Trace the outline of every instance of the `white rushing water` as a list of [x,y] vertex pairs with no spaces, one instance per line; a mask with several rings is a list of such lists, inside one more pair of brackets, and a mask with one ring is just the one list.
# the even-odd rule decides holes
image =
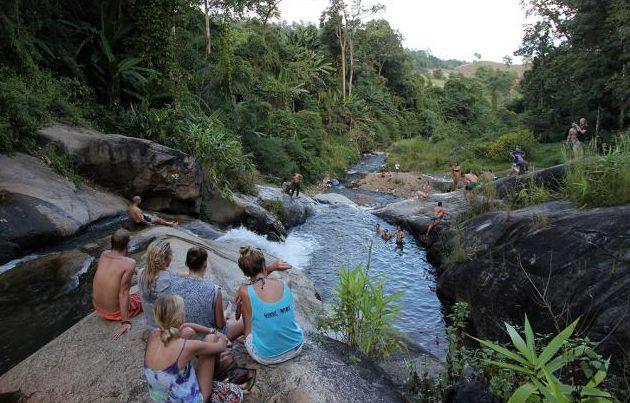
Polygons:
[[308,266],[311,260],[312,253],[317,249],[318,244],[314,236],[306,234],[289,235],[285,242],[274,242],[269,240],[264,236],[255,233],[243,227],[229,230],[226,234],[217,239],[217,241],[238,241],[246,245],[250,245],[259,248],[288,263],[295,267],[302,269]]

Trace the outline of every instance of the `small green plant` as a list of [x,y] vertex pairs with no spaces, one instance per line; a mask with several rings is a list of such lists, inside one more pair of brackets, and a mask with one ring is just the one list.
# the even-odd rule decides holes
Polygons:
[[280,200],[268,199],[262,199],[261,202],[262,207],[273,214],[277,217],[280,218],[283,216],[284,212],[283,204]]
[[78,185],[82,183],[84,179],[77,171],[73,163],[68,156],[59,152],[56,146],[52,144],[49,144],[41,150],[40,154],[43,161],[59,174],[65,177],[76,185]]
[[[598,387],[606,378],[609,360],[603,361],[595,354],[589,346],[583,343],[570,343],[569,341],[577,325],[578,319],[560,332],[542,349],[537,348],[534,333],[526,315],[525,318],[525,340],[514,327],[506,323],[505,325],[515,351],[510,350],[492,342],[475,338],[481,345],[494,351],[500,356],[502,360],[484,360],[485,363],[509,371],[521,374],[526,378],[526,382],[519,386],[509,398],[508,403],[518,403],[532,401],[563,402],[577,401],[582,402],[609,402],[611,395]],[[586,381],[583,385],[565,384],[554,374],[568,367],[573,368],[577,361],[583,372]],[[589,360],[580,360],[587,356]]]
[[479,249],[479,245],[472,241],[465,239],[460,229],[455,229],[455,234],[449,239],[449,247],[446,252],[444,264],[447,266],[458,264],[473,260],[476,256]]
[[534,214],[532,218],[532,224],[533,228],[538,229],[543,229],[548,227],[549,225],[550,220],[548,215],[545,211],[541,211]]
[[339,272],[339,278],[335,288],[336,298],[331,307],[331,311],[320,318],[318,326],[321,330],[331,331],[340,336],[345,343],[358,349],[365,354],[373,357],[386,355],[401,348],[401,343],[392,324],[399,316],[400,306],[396,301],[402,296],[404,292],[399,292],[388,295],[384,293],[384,279],[380,276],[374,277],[370,275],[370,257],[366,265],[359,264],[352,268],[342,267]]
[[518,191],[509,193],[507,197],[509,205],[514,209],[518,209],[533,205],[539,204],[558,199],[559,195],[557,193],[550,190],[542,184],[537,183],[535,179],[531,177],[527,185]]

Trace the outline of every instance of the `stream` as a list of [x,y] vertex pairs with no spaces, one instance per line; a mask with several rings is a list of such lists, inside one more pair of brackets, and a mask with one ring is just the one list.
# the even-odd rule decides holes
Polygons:
[[[405,291],[404,296],[399,301],[402,307],[400,319],[394,325],[407,335],[410,342],[443,359],[445,344],[445,332],[441,304],[435,293],[435,280],[432,266],[426,262],[426,251],[408,234],[401,249],[392,241],[386,242],[375,236],[374,229],[377,222],[392,232],[396,229],[371,213],[371,209],[398,200],[395,196],[363,190],[355,190],[345,185],[366,173],[377,170],[385,160],[383,155],[373,155],[350,169],[347,181],[329,190],[354,200],[360,206],[316,204],[314,214],[303,224],[291,230],[284,243],[273,242],[244,228],[231,229],[218,240],[236,240],[259,247],[301,269],[312,279],[323,300],[328,303],[332,301],[339,268],[343,266],[350,267],[367,262],[371,244],[371,274],[383,276],[386,293]],[[78,235],[0,266],[0,370],[0,375],[61,334],[92,311],[91,290],[99,242],[121,224],[125,217],[119,216],[92,224]],[[207,238],[216,238],[220,233],[208,233],[206,228],[201,229],[192,221],[181,226],[183,230]],[[131,244],[130,253],[137,251],[137,245]]]
[[[314,214],[303,224],[292,229],[283,243],[272,242],[244,228],[234,229],[219,239],[234,240],[254,245],[286,261],[306,273],[313,281],[324,302],[331,302],[335,295],[334,288],[340,267],[353,267],[367,262],[371,245],[371,274],[383,276],[386,294],[404,291],[404,295],[399,301],[402,307],[400,319],[394,325],[406,335],[408,340],[440,358],[444,357],[445,343],[445,327],[441,303],[438,299],[435,290],[434,268],[426,261],[426,250],[407,233],[403,247],[398,247],[394,241],[385,242],[374,234],[377,223],[395,233],[395,228],[370,212],[372,207],[378,207],[399,199],[393,196],[381,193],[351,189],[341,184],[329,190],[343,195],[366,206],[330,205],[317,205]],[[355,179],[358,175],[377,170],[385,158],[379,154],[365,159],[356,166],[349,169],[349,178]]]

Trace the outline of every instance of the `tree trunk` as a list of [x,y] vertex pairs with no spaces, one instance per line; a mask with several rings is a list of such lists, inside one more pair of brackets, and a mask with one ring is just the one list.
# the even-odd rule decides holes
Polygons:
[[596,139],[599,135],[600,127],[601,107],[601,106],[598,105],[597,114],[596,124],[595,133],[595,137]]
[[628,103],[622,103],[620,107],[620,110],[618,120],[618,127],[620,131],[623,130],[625,121],[626,113],[628,105]]
[[212,50],[211,36],[210,31],[210,20],[209,11],[208,0],[204,0],[205,33],[207,42],[206,51],[208,55],[211,54]]
[[349,42],[349,48],[350,64],[349,71],[348,92],[348,97],[350,97],[352,93],[353,74],[354,66],[354,62],[353,51],[354,45],[352,37],[350,37]]
[[343,35],[341,26],[338,26],[337,30],[341,52],[341,67],[342,89],[343,100],[345,104],[346,98],[346,41]]

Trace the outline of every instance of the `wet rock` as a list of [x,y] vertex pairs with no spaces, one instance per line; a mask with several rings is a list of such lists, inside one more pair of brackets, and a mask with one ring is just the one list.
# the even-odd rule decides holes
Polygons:
[[426,231],[430,221],[430,217],[434,215],[434,210],[438,202],[442,202],[447,211],[446,219],[437,227],[440,228],[447,226],[449,222],[454,220],[468,210],[468,204],[465,199],[462,190],[448,193],[431,193],[427,199],[416,199],[404,200],[390,204],[373,212],[375,214],[391,224],[400,225],[409,230],[416,236],[423,235]]
[[562,328],[581,316],[579,332],[595,341],[603,340],[598,350],[605,356],[622,357],[630,348],[630,262],[627,252],[630,248],[630,205],[586,210],[577,209],[568,202],[551,202],[515,211],[483,214],[466,221],[460,233],[465,246],[476,252],[472,260],[438,268],[437,294],[450,301],[465,301],[470,304],[472,321],[478,336],[491,339],[504,339],[503,321],[521,324],[526,313],[537,332],[546,333],[557,332],[556,326]]
[[301,193],[299,198],[289,196],[279,188],[257,185],[258,194],[257,197],[250,197],[249,200],[259,205],[272,213],[279,218],[282,223],[287,229],[304,223],[308,217],[312,214],[314,202],[311,198]]
[[528,174],[511,176],[500,179],[494,182],[496,189],[496,193],[498,197],[503,198],[507,197],[509,194],[518,192],[524,188],[528,187],[532,181],[539,186],[543,186],[554,191],[559,190],[564,180],[564,176],[567,168],[567,164],[562,164],[548,168],[527,173]]
[[314,195],[313,199],[318,202],[324,204],[330,204],[334,205],[337,204],[341,204],[349,206],[356,206],[356,203],[344,196],[340,194],[336,193],[326,193],[322,194]]
[[125,200],[86,184],[77,185],[56,173],[39,159],[21,153],[17,153],[11,156],[0,155],[0,263],[5,262],[16,256],[73,235],[90,223],[125,211],[127,204]]
[[53,252],[42,256],[34,256],[18,261],[13,268],[5,266],[3,268],[8,270],[0,274],[0,324],[0,339],[5,340],[0,347],[0,373],[9,368],[9,363],[21,360],[37,349],[42,338],[46,340],[64,331],[73,323],[80,319],[92,310],[91,293],[86,291],[91,282],[90,269],[94,261],[92,257],[79,251]]
[[54,144],[62,152],[68,155],[82,173],[97,184],[129,199],[136,194],[143,198],[143,207],[149,210],[194,214],[199,214],[203,177],[201,167],[196,163],[194,158],[181,152],[144,139],[135,138],[114,134],[105,134],[91,130],[56,124],[38,131],[38,139],[43,144]]
[[495,396],[487,390],[484,386],[477,382],[462,382],[447,389],[444,398],[444,403],[501,403],[501,399]]
[[253,231],[267,236],[273,240],[282,240],[286,235],[286,229],[282,222],[271,213],[256,203],[241,196],[235,194],[230,200],[217,192],[205,188],[202,208],[204,217],[210,222],[217,225],[222,228],[228,228],[242,225]]

